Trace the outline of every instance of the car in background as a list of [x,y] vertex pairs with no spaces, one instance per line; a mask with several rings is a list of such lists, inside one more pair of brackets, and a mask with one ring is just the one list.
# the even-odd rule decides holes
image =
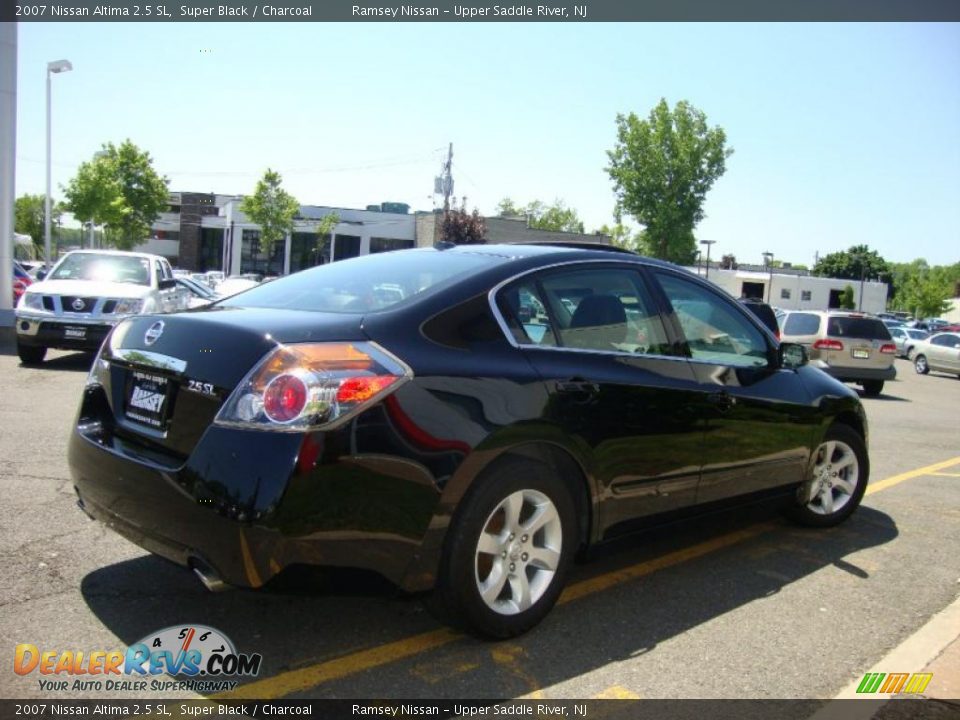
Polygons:
[[900,326],[902,327],[888,327],[897,349],[896,356],[910,359],[916,341],[926,339],[929,335],[927,331]]
[[172,268],[167,260],[161,256],[143,253],[101,250],[81,250],[68,253],[62,257],[43,280],[32,284],[26,289],[16,307],[17,354],[24,364],[42,363],[48,347],[79,350],[95,350],[117,322],[130,315],[176,311],[187,308],[186,296],[178,291]]
[[944,332],[931,335],[927,338],[916,343],[913,353],[913,361],[916,372],[923,375],[928,374],[931,370],[944,373],[955,374],[960,378],[960,333]]
[[769,305],[759,300],[748,298],[742,298],[738,301],[758,318],[769,331],[779,340],[780,338],[780,327],[778,322],[777,311]]
[[885,382],[896,378],[894,363],[896,348],[889,330],[878,317],[862,313],[836,310],[824,311],[787,311],[781,321],[781,339],[798,343],[809,349],[811,364],[841,381],[861,384],[866,396],[875,397],[881,393]]
[[402,250],[329,263],[265,283],[209,307],[171,315],[128,318],[114,329],[91,367],[69,442],[68,460],[81,509],[149,550],[190,568],[208,585],[259,587],[286,568],[305,563],[373,569],[408,591],[434,590],[433,607],[479,635],[502,638],[524,633],[545,617],[562,592],[569,567],[579,551],[635,528],[765,497],[779,501],[798,522],[817,527],[835,526],[855,512],[868,482],[867,419],[857,393],[808,365],[803,347],[776,341],[756,317],[719,288],[674,265],[611,251],[549,246],[489,244]]
[[230,276],[216,285],[216,292],[222,297],[228,297],[250,289],[259,285],[260,281],[240,276]]
[[19,299],[30,285],[34,282],[33,278],[25,267],[19,261],[13,260],[13,281],[12,285],[13,295],[13,304],[15,306]]
[[177,286],[186,294],[188,308],[204,307],[220,299],[223,296],[214,291],[204,283],[199,282],[190,277],[176,277]]

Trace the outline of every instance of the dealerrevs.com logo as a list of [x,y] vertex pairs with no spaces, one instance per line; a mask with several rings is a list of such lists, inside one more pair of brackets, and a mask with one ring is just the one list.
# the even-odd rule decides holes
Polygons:
[[[256,653],[238,653],[233,643],[226,635],[212,627],[194,624],[169,627],[147,636],[124,651],[47,650],[30,643],[17,644],[15,651],[14,672],[22,676],[37,675],[40,689],[46,691],[155,691],[188,690],[196,692],[216,692],[235,689],[239,681],[234,677],[259,675],[263,655]],[[178,680],[160,679],[160,675],[174,676]]]

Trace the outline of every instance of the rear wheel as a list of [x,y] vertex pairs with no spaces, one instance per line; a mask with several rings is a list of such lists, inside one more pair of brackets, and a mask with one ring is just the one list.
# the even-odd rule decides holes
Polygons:
[[505,465],[478,480],[474,490],[465,500],[452,525],[436,591],[435,603],[472,631],[483,636],[505,638],[522,634],[536,625],[547,615],[562,591],[568,566],[578,543],[575,504],[568,486],[541,464],[527,460],[517,460]]
[[925,356],[921,354],[916,356],[914,360],[914,366],[916,373],[924,375],[929,373],[930,369]]
[[32,365],[42,363],[47,352],[47,348],[42,346],[26,346],[18,343],[17,350],[20,361],[25,365]]
[[835,424],[829,428],[817,450],[807,480],[798,491],[796,505],[790,508],[789,514],[797,523],[817,527],[826,527],[838,524],[851,515],[862,500],[869,477],[869,461],[864,441],[860,434],[847,425]]
[[862,384],[866,396],[875,397],[880,395],[884,386],[884,380],[877,381],[864,381]]

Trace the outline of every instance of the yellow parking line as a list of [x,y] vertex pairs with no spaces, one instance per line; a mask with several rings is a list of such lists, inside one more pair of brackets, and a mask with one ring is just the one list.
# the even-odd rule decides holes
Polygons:
[[[282,672],[276,675],[241,685],[234,690],[210,696],[214,700],[243,699],[273,699],[308,690],[324,683],[394,662],[415,655],[439,648],[465,636],[445,627],[301,668]],[[557,602],[561,605],[705,555],[755,537],[778,527],[777,523],[766,521],[663,556],[575,583],[566,588]],[[865,494],[872,494],[913,478],[934,473],[960,463],[960,456],[894,476],[869,485]]]
[[881,491],[905,481],[919,476],[932,474],[936,472],[960,463],[960,456],[951,459],[913,470],[870,484],[864,494],[869,495]]
[[593,699],[640,699],[641,696],[628,689],[621,686],[612,686],[593,696]]
[[949,477],[960,478],[960,473],[938,472],[933,472],[928,474],[939,477]]

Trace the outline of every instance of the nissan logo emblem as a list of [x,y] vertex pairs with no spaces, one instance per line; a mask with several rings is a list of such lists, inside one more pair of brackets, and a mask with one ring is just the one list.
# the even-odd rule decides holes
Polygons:
[[82,298],[77,297],[79,298],[75,298],[71,305],[74,310],[79,312],[85,309],[86,305]]
[[152,345],[159,339],[163,332],[164,326],[164,321],[157,321],[150,326],[145,333],[144,338],[145,345]]

